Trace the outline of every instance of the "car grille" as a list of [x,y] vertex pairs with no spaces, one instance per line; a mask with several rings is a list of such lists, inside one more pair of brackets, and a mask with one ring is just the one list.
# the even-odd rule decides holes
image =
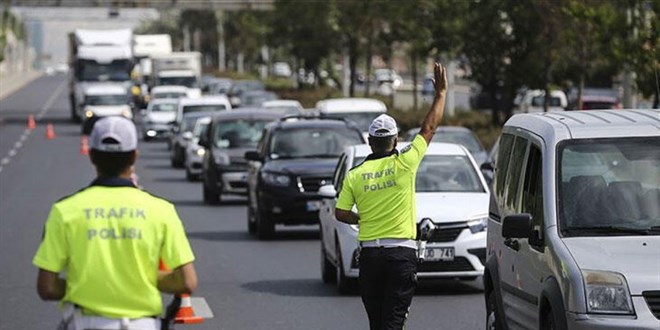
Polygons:
[[653,314],[657,319],[660,319],[660,291],[643,291],[642,294],[646,301],[649,307],[649,308]]
[[323,185],[330,184],[332,181],[332,179],[328,177],[298,177],[298,181],[301,192],[318,192],[319,188]]
[[450,242],[455,241],[460,234],[466,227],[444,228],[443,229],[441,225],[439,229],[440,230],[436,230],[428,241],[429,242]]
[[425,262],[419,263],[417,269],[418,272],[448,272],[469,271],[473,271],[475,270],[471,264],[466,258],[462,257],[457,257],[452,261],[447,261]]
[[247,184],[246,182],[238,181],[232,181],[230,182],[229,183],[230,187],[235,189],[238,188],[247,188]]

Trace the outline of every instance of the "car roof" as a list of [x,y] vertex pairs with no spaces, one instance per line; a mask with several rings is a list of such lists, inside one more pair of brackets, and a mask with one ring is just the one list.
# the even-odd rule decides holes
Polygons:
[[281,100],[274,100],[266,101],[261,105],[264,107],[276,107],[291,106],[300,107],[301,109],[301,105],[299,101],[295,100],[283,100],[279,99]]
[[94,84],[85,88],[84,95],[107,95],[126,94],[129,92],[123,85],[115,84]]
[[[462,146],[458,144],[439,142],[431,142],[428,146],[427,150],[425,155],[444,155],[467,156],[469,152]],[[365,157],[372,153],[371,148],[368,144],[362,144],[346,147],[349,149],[353,149],[354,155],[356,157]],[[398,143],[397,148],[399,151],[409,145],[410,143],[406,142]]]
[[297,128],[307,128],[344,127],[355,130],[356,132],[360,132],[358,128],[351,123],[343,120],[331,119],[325,119],[314,117],[310,117],[298,116],[298,118],[289,117],[289,119],[285,120],[281,120],[271,123],[266,127],[271,128],[280,128],[284,129]]
[[188,88],[184,86],[174,85],[160,85],[162,86],[158,86],[152,87],[151,91],[152,93],[163,92],[187,92]]
[[541,137],[551,146],[564,140],[575,139],[619,137],[660,136],[660,110],[654,109],[645,110],[632,109],[628,110],[605,110],[571,111],[553,112],[515,115],[506,122],[504,128],[504,132],[513,131],[520,128],[533,132]]
[[173,98],[161,98],[159,99],[154,99],[150,101],[149,102],[150,106],[152,104],[156,105],[157,104],[175,104],[175,105],[179,103],[179,99]]
[[[460,132],[473,133],[471,132],[473,131],[468,128],[461,126],[441,126],[436,129],[436,132]],[[408,133],[418,133],[421,129],[420,127],[416,127],[409,130],[408,129]]]
[[229,101],[227,97],[223,95],[215,95],[211,96],[204,96],[200,98],[180,98],[180,105],[196,105],[219,104],[229,104]]
[[285,114],[282,112],[275,111],[271,109],[257,108],[240,108],[230,111],[223,111],[218,113],[214,115],[214,122],[239,119],[270,119],[275,120],[284,116]]
[[375,99],[363,98],[337,98],[333,99],[327,99],[316,102],[316,109],[322,112],[386,112],[387,110],[386,105],[381,101]]

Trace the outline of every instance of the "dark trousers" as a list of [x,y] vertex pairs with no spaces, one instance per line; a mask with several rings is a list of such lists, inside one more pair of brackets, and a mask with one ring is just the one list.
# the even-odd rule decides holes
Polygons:
[[359,261],[359,280],[361,297],[369,318],[370,330],[401,330],[404,326],[416,287],[417,254],[415,250],[403,247],[369,247],[361,249]]

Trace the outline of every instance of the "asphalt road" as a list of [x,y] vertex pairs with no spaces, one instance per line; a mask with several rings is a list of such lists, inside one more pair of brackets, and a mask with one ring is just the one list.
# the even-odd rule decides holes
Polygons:
[[[141,143],[137,170],[141,185],[149,191],[174,202],[183,221],[197,259],[195,263],[200,279],[199,289],[194,295],[205,297],[216,317],[201,325],[178,327],[191,329],[368,329],[368,323],[359,296],[340,296],[333,287],[322,283],[320,278],[318,229],[314,227],[292,228],[279,228],[276,240],[261,242],[247,234],[245,204],[240,198],[221,206],[203,206],[200,183],[186,182],[183,170],[171,169],[165,144],[161,142]],[[59,318],[57,303],[40,301],[35,290],[36,270],[31,261],[41,238],[42,228],[51,204],[60,198],[86,186],[94,177],[94,171],[87,157],[80,154],[80,127],[68,121],[69,115],[65,77],[60,75],[40,78],[0,101],[0,266],[0,329],[53,329]],[[413,303],[406,329],[484,329],[485,311],[480,282],[439,281],[421,283]],[[25,129],[29,113],[37,116],[37,128],[31,131]],[[47,123],[53,123],[56,137],[50,141],[44,136]]]

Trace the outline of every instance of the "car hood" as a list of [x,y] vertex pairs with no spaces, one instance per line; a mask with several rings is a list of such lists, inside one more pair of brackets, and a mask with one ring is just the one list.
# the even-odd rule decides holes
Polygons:
[[264,164],[262,170],[288,174],[315,176],[324,176],[331,177],[338,162],[338,158],[305,158],[303,159],[288,159],[272,160]]
[[229,149],[225,148],[219,149],[221,148],[213,148],[213,155],[224,155],[228,156],[232,165],[247,165],[247,161],[245,158],[245,153],[248,151],[255,151],[255,148],[231,148]]
[[487,217],[489,204],[489,194],[484,192],[478,193],[457,193],[425,192],[418,192],[416,195],[416,201],[417,215],[418,223],[423,218],[430,218],[436,223],[445,223],[471,220],[481,217]]
[[152,112],[147,115],[147,119],[155,123],[169,123],[175,120],[176,118],[176,113],[174,112]]
[[611,236],[607,237],[578,237],[564,238],[563,242],[567,246],[580,269],[589,270],[599,270],[617,272],[625,276],[632,295],[640,295],[643,291],[660,289],[660,242],[660,236]]

